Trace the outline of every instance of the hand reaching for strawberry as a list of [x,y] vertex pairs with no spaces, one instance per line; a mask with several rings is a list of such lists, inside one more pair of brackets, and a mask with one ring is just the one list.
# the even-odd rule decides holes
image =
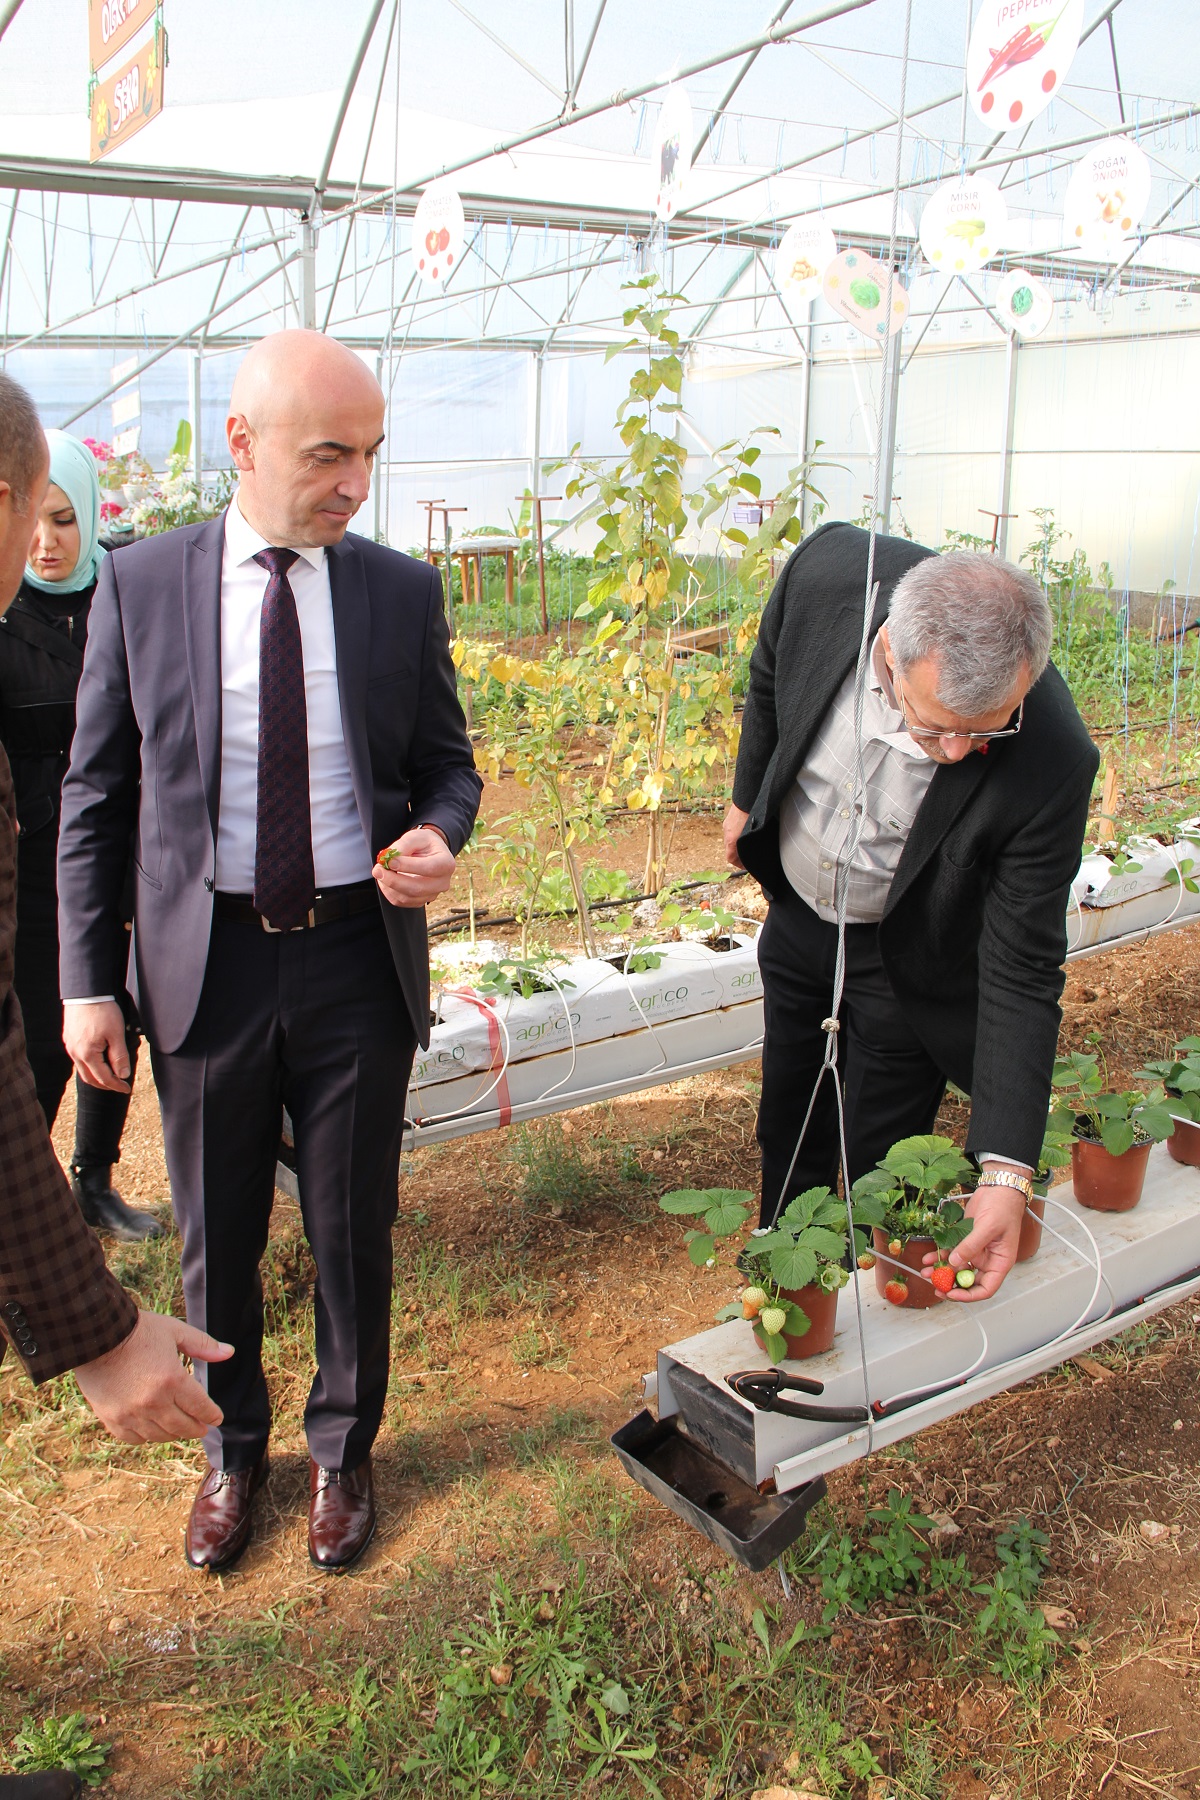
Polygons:
[[378,854],[372,873],[384,898],[392,905],[400,907],[418,907],[427,904],[449,888],[455,871],[456,860],[440,830],[434,826],[423,825],[408,831]]

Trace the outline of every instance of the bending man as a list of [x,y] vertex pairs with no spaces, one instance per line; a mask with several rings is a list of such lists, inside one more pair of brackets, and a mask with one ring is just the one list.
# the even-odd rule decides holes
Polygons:
[[832,523],[816,532],[791,556],[766,608],[754,652],[731,807],[724,825],[727,860],[757,876],[772,901],[758,945],[767,1017],[759,1121],[765,1224],[798,1192],[836,1180],[839,1158],[835,1096],[827,1077],[802,1146],[796,1139],[824,1054],[823,1024],[832,1004],[839,899],[846,901],[846,970],[839,1039],[850,1178],[855,1181],[901,1137],[931,1130],[948,1079],[973,1096],[967,1148],[982,1165],[971,1213],[974,1229],[950,1260],[979,1270],[970,1299],[993,1295],[1014,1262],[1023,1210],[1043,1139],[1059,1023],[1069,885],[1077,869],[1098,757],[1064,683],[1050,662],[1051,620],[1045,596],[1030,575],[990,555],[936,555],[904,540],[878,538],[873,571],[879,583],[862,711],[862,787],[855,778],[854,674],[861,637],[869,538],[863,529]]

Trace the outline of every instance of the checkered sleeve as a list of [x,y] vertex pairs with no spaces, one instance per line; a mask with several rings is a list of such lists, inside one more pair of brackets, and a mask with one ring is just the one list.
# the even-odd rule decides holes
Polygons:
[[106,1267],[101,1245],[82,1219],[50,1142],[28,1063],[19,1004],[12,988],[15,894],[16,823],[8,761],[0,747],[0,1328],[35,1383],[45,1381],[116,1348],[133,1331],[138,1309]]

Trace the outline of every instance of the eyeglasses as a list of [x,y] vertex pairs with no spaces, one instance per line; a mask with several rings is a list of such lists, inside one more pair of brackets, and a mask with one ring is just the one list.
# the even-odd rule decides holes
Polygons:
[[890,672],[893,688],[900,703],[900,710],[909,734],[916,741],[926,740],[934,742],[946,739],[965,739],[973,743],[984,743],[998,739],[1011,738],[1020,732],[1023,721],[1024,700],[1019,704],[1013,720],[1008,726],[996,730],[976,731],[944,730],[933,727],[918,721],[914,723],[910,717],[898,671],[894,669]]

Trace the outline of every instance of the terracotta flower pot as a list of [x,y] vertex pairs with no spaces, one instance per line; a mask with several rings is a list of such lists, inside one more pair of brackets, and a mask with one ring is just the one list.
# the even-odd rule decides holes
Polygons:
[[1022,1263],[1032,1259],[1039,1251],[1042,1235],[1042,1223],[1045,1211],[1045,1196],[1035,1194],[1028,1203],[1022,1219],[1019,1243],[1016,1261]]
[[1200,1168],[1200,1124],[1173,1114],[1174,1130],[1166,1142],[1169,1155],[1179,1164]]
[[877,1257],[874,1270],[877,1290],[884,1298],[887,1282],[901,1274],[895,1265],[902,1264],[909,1273],[907,1277],[908,1295],[904,1305],[910,1308],[923,1309],[939,1304],[942,1298],[923,1272],[924,1255],[937,1248],[932,1238],[918,1237],[908,1240],[899,1256],[883,1260],[888,1254],[889,1235],[877,1226],[873,1231],[873,1242]]
[[1113,1155],[1100,1142],[1078,1137],[1072,1142],[1072,1173],[1075,1198],[1083,1207],[1110,1212],[1121,1212],[1133,1209],[1141,1199],[1151,1142],[1137,1143],[1121,1155]]
[[[799,1360],[822,1354],[831,1347],[835,1336],[838,1290],[827,1291],[816,1282],[800,1290],[780,1290],[781,1298],[798,1306],[810,1320],[809,1330],[802,1335],[783,1333],[789,1360]],[[755,1335],[761,1346],[765,1348],[763,1336],[756,1323]]]

